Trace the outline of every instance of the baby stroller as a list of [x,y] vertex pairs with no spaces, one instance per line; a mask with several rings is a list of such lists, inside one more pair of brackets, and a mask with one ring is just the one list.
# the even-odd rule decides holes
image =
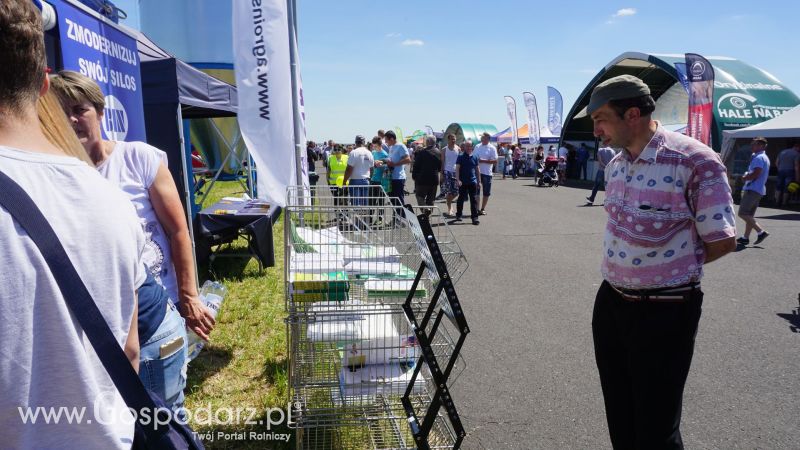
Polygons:
[[538,168],[537,171],[538,186],[543,187],[541,186],[547,185],[548,187],[559,186],[559,179],[557,171],[558,163],[558,159],[553,156],[549,156],[545,159],[543,167]]

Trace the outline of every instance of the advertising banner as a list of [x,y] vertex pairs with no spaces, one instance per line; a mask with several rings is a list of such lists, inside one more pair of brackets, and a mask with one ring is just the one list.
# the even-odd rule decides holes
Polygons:
[[563,107],[563,100],[559,91],[553,87],[549,86],[547,87],[548,95],[548,128],[553,135],[560,136],[562,127]]
[[516,104],[514,98],[506,95],[504,98],[506,102],[507,109],[507,113],[511,124],[512,142],[514,144],[519,144],[516,110]]
[[294,132],[294,111],[292,105],[292,87],[290,69],[290,48],[286,0],[264,0],[256,6],[256,2],[233,2],[232,18],[234,65],[239,104],[238,119],[243,139],[257,168],[258,196],[281,206],[285,206],[286,187],[297,184]]
[[146,137],[141,89],[142,85],[136,39],[61,0],[47,0],[56,10],[60,40],[61,62],[63,69],[79,72],[95,81],[99,86],[105,97],[105,106],[102,124],[102,133],[106,139],[121,141],[145,141]]
[[712,109],[714,96],[714,70],[710,63],[703,57],[697,54],[687,53],[685,57],[686,61],[686,74],[689,86],[689,102],[688,121],[686,134],[707,145],[711,146],[711,128],[713,117]]
[[523,92],[523,97],[528,115],[528,124],[529,136],[528,141],[531,146],[538,146],[540,143],[540,130],[537,105],[535,97],[531,92]]

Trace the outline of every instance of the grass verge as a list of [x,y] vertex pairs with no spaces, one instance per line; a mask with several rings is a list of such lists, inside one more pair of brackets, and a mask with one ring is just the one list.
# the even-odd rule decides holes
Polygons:
[[[199,267],[200,280],[214,279],[227,286],[228,294],[221,308],[211,340],[189,367],[186,394],[186,406],[192,413],[190,426],[203,437],[207,449],[289,449],[295,444],[293,431],[288,429],[278,410],[286,413],[287,393],[285,313],[284,307],[283,219],[273,226],[276,266],[260,272],[256,260],[224,258],[216,260],[211,267]],[[244,191],[241,185],[236,181],[216,183],[205,204],[209,205],[226,196],[240,196]],[[289,443],[251,438],[251,434],[292,433]],[[232,243],[231,252],[245,252],[247,243],[243,238]],[[281,425],[270,425],[279,421]]]

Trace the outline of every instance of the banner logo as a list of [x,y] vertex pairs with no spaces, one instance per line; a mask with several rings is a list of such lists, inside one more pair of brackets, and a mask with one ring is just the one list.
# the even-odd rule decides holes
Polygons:
[[119,99],[112,95],[105,96],[105,108],[103,112],[102,124],[105,134],[109,140],[118,141],[125,141],[128,131],[128,115],[124,105]]
[[691,69],[691,73],[693,77],[697,77],[698,78],[702,76],[706,69],[705,65],[700,61],[697,61],[692,64]]
[[718,117],[728,119],[769,119],[779,116],[792,107],[788,107],[768,106],[757,103],[758,99],[753,96],[741,93],[729,93],[720,97],[717,102]]
[[733,106],[739,109],[744,109],[747,105],[746,103],[742,98],[738,97],[731,97],[730,101]]

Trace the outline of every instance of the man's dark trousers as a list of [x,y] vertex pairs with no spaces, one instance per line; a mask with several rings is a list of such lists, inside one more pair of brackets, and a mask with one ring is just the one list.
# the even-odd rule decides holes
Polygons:
[[[436,196],[438,185],[415,185],[415,195],[419,206],[433,206]],[[429,208],[422,210],[428,213],[432,210]]]
[[462,217],[464,201],[469,198],[471,217],[474,221],[478,219],[478,209],[477,196],[478,192],[477,183],[463,183],[459,188],[459,195],[457,201],[457,208],[456,217],[461,218]]
[[594,185],[591,194],[588,198],[593,202],[595,201],[596,195],[600,188],[604,186],[605,182],[605,174],[604,170],[597,170]]
[[401,217],[405,217],[405,210],[404,208],[405,202],[404,198],[405,194],[405,179],[391,179],[391,191],[390,196],[394,198],[396,214]]
[[623,299],[605,280],[597,293],[593,315],[592,326],[596,359],[602,387],[611,442],[615,449],[683,449],[680,428],[683,389],[691,363],[698,323],[700,318],[703,294],[698,288],[685,303],[629,302]]

